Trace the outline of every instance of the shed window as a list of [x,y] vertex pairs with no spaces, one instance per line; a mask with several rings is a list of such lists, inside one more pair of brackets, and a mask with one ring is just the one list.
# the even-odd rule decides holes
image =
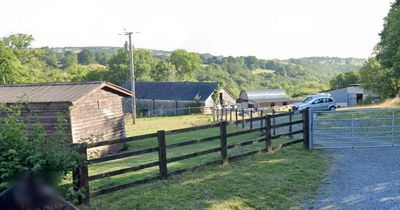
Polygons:
[[100,109],[107,108],[109,105],[109,101],[107,100],[98,100],[98,108]]
[[275,105],[275,103],[271,103],[271,107],[274,107]]
[[286,102],[281,103],[285,106],[286,104],[287,106],[287,102]]

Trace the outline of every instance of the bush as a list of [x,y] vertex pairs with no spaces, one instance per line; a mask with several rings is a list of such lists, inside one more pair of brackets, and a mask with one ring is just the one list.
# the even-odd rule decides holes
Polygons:
[[73,170],[74,166],[78,163],[79,157],[77,153],[73,150],[68,149],[67,135],[65,131],[66,121],[64,115],[60,113],[57,119],[57,131],[51,136],[46,136],[42,125],[35,123],[31,123],[30,119],[34,119],[33,113],[31,113],[26,105],[20,104],[13,106],[0,105],[0,120],[0,191],[5,189],[29,170],[31,170],[54,186],[59,183],[67,173]]

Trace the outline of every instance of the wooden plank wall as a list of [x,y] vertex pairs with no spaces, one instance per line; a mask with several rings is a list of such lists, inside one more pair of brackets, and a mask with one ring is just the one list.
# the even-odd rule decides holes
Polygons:
[[72,106],[70,111],[72,126],[73,143],[77,143],[85,141],[99,141],[115,139],[125,139],[125,128],[123,110],[123,97],[103,89],[98,89],[78,101]]

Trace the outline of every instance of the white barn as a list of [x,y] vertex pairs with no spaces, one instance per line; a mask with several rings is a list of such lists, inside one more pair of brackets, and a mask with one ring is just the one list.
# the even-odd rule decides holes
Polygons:
[[348,107],[355,106],[360,103],[362,103],[365,99],[369,98],[373,99],[377,99],[381,98],[378,95],[371,92],[363,88],[362,85],[357,84],[353,84],[342,88],[334,89],[323,91],[320,93],[326,93],[331,95],[335,100],[337,104],[337,106],[342,107]]

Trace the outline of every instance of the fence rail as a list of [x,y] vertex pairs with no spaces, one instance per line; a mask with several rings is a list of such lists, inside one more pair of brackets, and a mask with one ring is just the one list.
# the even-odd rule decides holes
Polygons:
[[[293,131],[291,126],[307,122],[306,115],[302,115],[302,120],[291,121],[294,113],[289,113],[269,114],[245,120],[248,124],[256,121],[261,123],[260,128],[251,128],[246,130],[229,133],[227,131],[227,125],[239,125],[238,121],[229,123],[225,121],[208,125],[168,131],[161,130],[155,133],[132,137],[129,137],[123,140],[114,140],[110,141],[76,145],[77,151],[85,157],[87,157],[87,148],[91,148],[133,141],[142,141],[157,138],[158,146],[131,151],[123,151],[123,152],[85,161],[86,164],[80,164],[78,168],[74,171],[74,179],[75,189],[84,188],[87,196],[80,201],[88,205],[91,196],[99,195],[135,186],[157,180],[167,179],[170,176],[194,170],[207,165],[218,164],[226,164],[230,161],[263,152],[270,152],[274,150],[272,146],[272,140],[285,136],[291,136],[303,133],[303,138],[295,140],[279,145],[279,148],[303,142],[307,135],[307,131],[304,129]],[[158,153],[158,161],[145,162],[134,166],[93,175],[88,176],[88,165],[114,160],[146,154],[150,153]],[[159,175],[148,177],[129,183],[104,188],[94,191],[90,191],[89,182],[132,172],[138,171],[157,166],[159,169]],[[167,144],[165,138],[167,134],[174,134],[219,127],[219,135],[189,140],[177,143]],[[168,170],[167,164],[218,152],[220,153],[220,158],[185,168],[171,171]],[[169,149],[218,140],[220,142],[219,146],[204,149],[179,156],[167,158],[167,153]],[[227,138],[248,134],[254,132],[265,132],[262,136],[255,139],[249,139],[240,142],[228,144]],[[229,154],[229,150],[240,147],[262,143],[265,142],[264,148],[250,151],[239,154]],[[271,125],[275,118],[284,116],[290,116],[289,122]],[[290,127],[289,132],[278,134],[274,134],[274,129],[282,127]]]

